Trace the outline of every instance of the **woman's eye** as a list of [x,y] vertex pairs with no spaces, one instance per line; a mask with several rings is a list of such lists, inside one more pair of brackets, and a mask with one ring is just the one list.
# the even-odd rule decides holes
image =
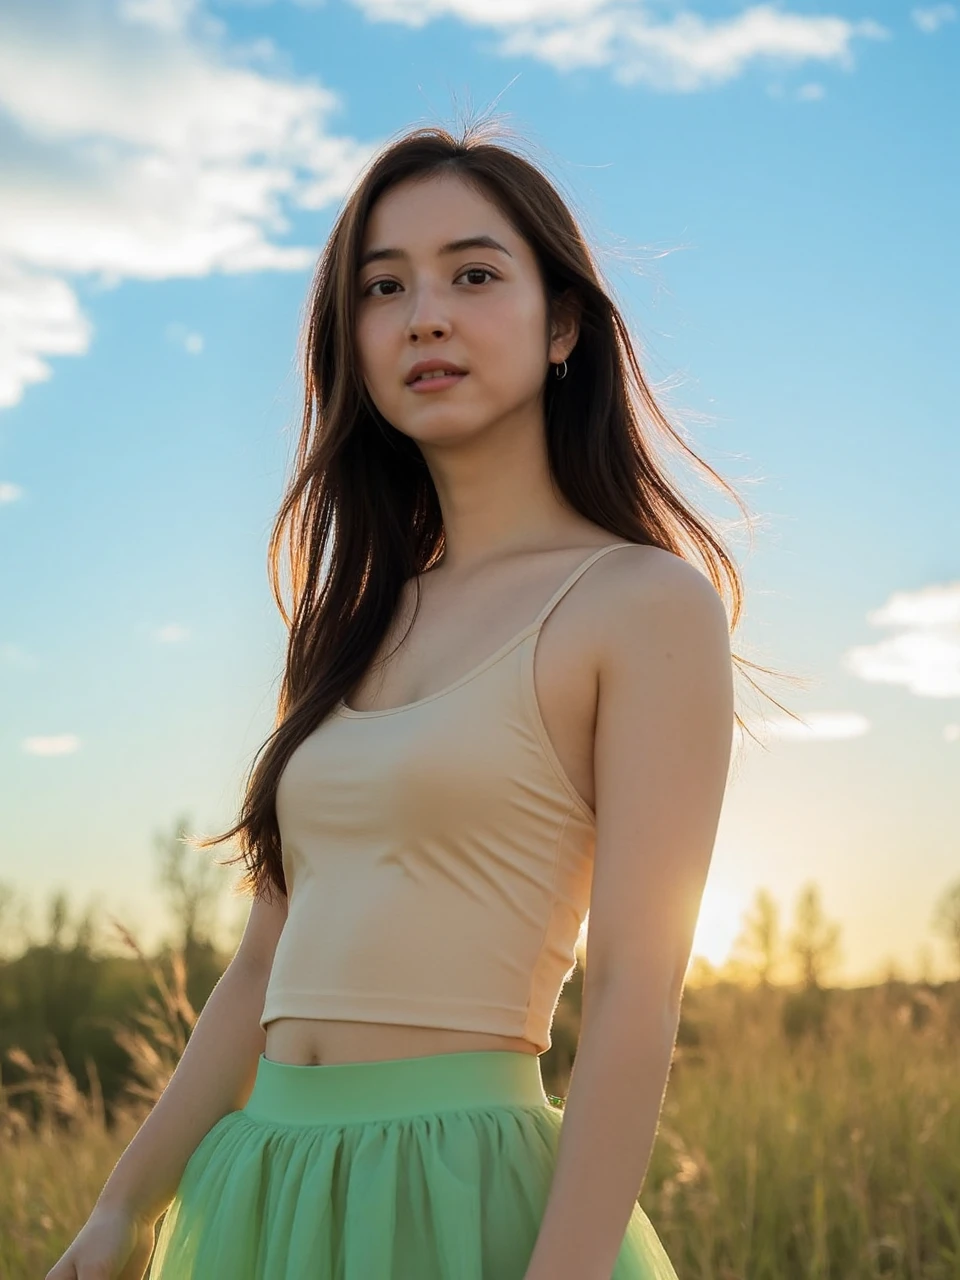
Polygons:
[[[373,293],[374,289],[381,285],[390,286],[395,286],[399,282],[388,280],[378,280],[370,284],[364,291],[364,296],[378,296],[382,297],[391,295],[382,293],[378,295]],[[491,269],[474,267],[465,269],[457,278],[468,275],[483,275],[488,276],[492,279],[496,279],[495,273]],[[484,281],[473,281],[474,284],[480,284],[485,283]]]
[[492,278],[496,278],[493,272],[486,268],[469,268],[460,274],[462,275],[479,274],[487,275]]
[[398,282],[387,280],[382,280],[380,281],[375,281],[364,290],[364,296],[384,296],[386,295],[375,295],[371,292],[379,285],[394,285]]

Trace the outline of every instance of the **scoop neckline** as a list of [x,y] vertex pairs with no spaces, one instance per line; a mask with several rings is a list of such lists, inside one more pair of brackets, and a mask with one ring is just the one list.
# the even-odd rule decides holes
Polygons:
[[523,630],[512,637],[493,653],[476,666],[447,686],[425,697],[394,707],[363,710],[353,709],[341,698],[338,705],[339,712],[350,718],[369,718],[393,714],[421,706],[453,691],[480,674],[524,640],[529,635],[539,629],[540,622],[536,621],[527,625]]
[[571,571],[548,600],[534,620],[508,640],[481,662],[445,687],[425,697],[393,707],[376,709],[360,710],[352,708],[340,697],[337,706],[338,713],[351,719],[363,719],[379,717],[398,713],[417,708],[454,691],[485,671],[489,667],[498,661],[530,635],[539,631],[558,595],[562,595],[571,578],[589,566],[591,562],[603,552],[625,546],[638,545],[627,541],[605,544],[596,549]]

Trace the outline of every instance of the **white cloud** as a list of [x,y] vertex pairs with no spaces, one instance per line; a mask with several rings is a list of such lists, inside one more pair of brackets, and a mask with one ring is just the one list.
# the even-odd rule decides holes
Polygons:
[[178,31],[183,29],[196,7],[195,0],[120,0],[119,7],[120,16],[129,21],[138,22],[162,31]]
[[815,82],[810,82],[801,86],[797,92],[797,98],[802,101],[811,101],[822,100],[825,96],[825,89],[822,84]]
[[868,614],[867,620],[871,625],[916,628],[957,627],[960,623],[960,581],[945,585],[939,584],[910,592],[906,591],[895,592],[884,605]]
[[[26,385],[43,381],[51,376],[50,367],[42,357],[49,355],[83,354],[88,349],[92,330],[90,322],[82,313],[75,293],[65,280],[23,269],[9,252],[4,253],[3,234],[7,211],[0,207],[0,408],[11,406],[19,401]],[[0,169],[0,205],[7,193],[4,189],[7,184]]]
[[[258,9],[267,7],[275,2],[275,0],[214,0],[218,7],[242,8],[247,9]],[[297,7],[307,9],[317,9],[325,7],[327,0],[290,0]]]
[[452,17],[474,25],[513,26],[524,23],[549,20],[568,22],[582,19],[609,7],[609,0],[419,0],[415,5],[406,0],[352,0],[370,20],[398,22],[411,27],[420,27],[437,18]]
[[169,644],[181,643],[189,638],[189,630],[176,623],[168,623],[158,629],[156,633],[156,638],[160,643]]
[[0,482],[0,505],[10,503],[18,500],[22,495],[22,488],[11,482]]
[[859,712],[841,711],[815,711],[806,713],[801,724],[788,716],[773,716],[763,721],[762,733],[768,738],[798,742],[844,740],[865,735],[870,729],[870,721]]
[[80,738],[73,734],[62,734],[54,736],[35,736],[25,739],[22,745],[25,753],[40,756],[55,756],[75,753],[80,748]]
[[38,660],[31,654],[14,643],[2,643],[0,647],[0,663],[32,670],[38,668],[39,664]]
[[849,651],[844,660],[845,667],[866,682],[900,684],[918,696],[941,698],[960,697],[960,581],[947,584],[939,584],[910,592],[895,592],[881,608],[870,613],[867,620],[873,626],[895,628],[896,633],[871,645],[856,646]]
[[183,347],[188,354],[195,355],[202,353],[204,346],[204,338],[200,333],[188,330],[182,323],[170,323],[166,329],[166,335],[171,342]]
[[957,11],[954,5],[947,3],[942,3],[929,7],[912,9],[911,15],[916,26],[925,33],[930,34],[934,33],[947,22],[956,20]]
[[[203,276],[215,271],[296,270],[312,266],[319,248],[281,242],[293,209],[317,210],[345,193],[374,148],[330,131],[329,119],[341,108],[339,98],[321,85],[245,64],[243,52],[229,45],[222,26],[186,0],[126,0],[116,9],[105,0],[48,0],[40,7],[22,1],[0,8],[0,181],[0,407],[17,403],[28,385],[50,377],[47,355],[81,354],[89,349],[93,328],[82,311],[70,277],[90,276],[99,286],[112,287],[124,280]],[[272,47],[261,39],[247,59],[270,63]]]
[[[49,357],[87,352],[94,333],[73,286],[84,277],[94,287],[114,287],[124,280],[204,276],[215,271],[302,270],[314,264],[319,247],[285,243],[294,210],[316,210],[342,197],[375,149],[330,128],[341,100],[314,80],[291,78],[269,39],[231,44],[225,25],[193,0],[10,0],[0,9],[0,408],[17,404],[28,386],[51,377]],[[685,10],[658,19],[646,6],[621,0],[352,0],[369,19],[417,27],[446,16],[499,34],[501,55],[533,57],[563,70],[581,67],[607,68],[615,79],[669,92],[689,92],[723,84],[760,61],[782,66],[813,62],[852,67],[854,40],[887,38],[889,33],[874,21],[794,14],[760,3],[726,19],[708,20]],[[951,5],[913,11],[927,24],[953,15]]]
[[531,56],[563,70],[581,67],[609,67],[614,78],[623,85],[638,82],[662,92],[694,92],[722,84],[742,74],[751,65],[760,61],[792,65],[808,62],[832,63],[848,70],[854,65],[852,46],[855,39],[887,39],[890,33],[873,19],[853,21],[838,16],[793,14],[768,4],[752,5],[731,17],[709,20],[689,11],[675,12],[663,20],[654,14],[652,6],[618,0],[418,0],[352,0],[371,21],[390,21],[417,28],[438,17],[454,17],[470,25],[497,29],[503,36],[497,51],[506,56]]

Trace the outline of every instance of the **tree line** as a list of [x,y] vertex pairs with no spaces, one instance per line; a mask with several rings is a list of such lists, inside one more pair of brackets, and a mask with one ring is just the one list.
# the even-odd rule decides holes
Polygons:
[[[129,1032],[161,982],[171,983],[182,970],[184,999],[181,1030],[184,1038],[230,959],[244,925],[237,921],[223,939],[219,924],[230,895],[225,868],[187,843],[188,822],[181,817],[168,833],[155,835],[156,881],[173,927],[150,958],[123,923],[110,916],[114,945],[110,950],[96,911],[72,913],[67,894],[56,891],[47,904],[44,934],[37,936],[28,924],[25,907],[9,885],[0,882],[0,1082],[7,1088],[18,1080],[17,1055],[38,1063],[61,1057],[81,1089],[99,1088],[106,1103],[118,1095],[132,1074]],[[830,980],[841,958],[841,928],[826,916],[817,884],[809,883],[798,894],[789,928],[782,923],[779,904],[766,888],[758,890],[727,961],[717,968],[699,956],[692,962],[687,981],[692,988],[728,983],[779,995],[776,1007],[786,1037],[823,1033],[830,997]],[[565,986],[555,1020],[553,1056],[564,1070],[575,1055],[583,965]],[[960,880],[946,887],[933,907],[931,931],[944,942],[960,976]],[[891,964],[885,980],[890,983],[905,981]],[[244,900],[232,893],[232,902],[244,908]],[[10,945],[19,933],[19,950]]]

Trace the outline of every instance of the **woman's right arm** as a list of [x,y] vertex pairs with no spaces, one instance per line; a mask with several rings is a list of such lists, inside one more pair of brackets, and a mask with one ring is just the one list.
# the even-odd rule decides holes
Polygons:
[[[251,1092],[267,1036],[259,1024],[274,953],[287,913],[287,900],[275,892],[273,900],[254,899],[239,949],[203,1006],[180,1059],[164,1091],[124,1151],[105,1184],[85,1226],[46,1279],[76,1276],[78,1264],[104,1261],[111,1265],[122,1265],[130,1254],[136,1232],[141,1244],[172,1200],[187,1162],[204,1136],[225,1114],[243,1107]],[[138,1265],[130,1274],[142,1274]]]
[[205,1003],[166,1088],[123,1153],[104,1186],[95,1207],[124,1207],[149,1222],[155,1222],[170,1204],[188,1159],[207,1132],[230,1111],[242,1108],[251,1093],[266,1035],[259,1023],[276,946],[287,915],[287,899],[276,894],[271,904],[261,897],[254,900],[238,950]]

